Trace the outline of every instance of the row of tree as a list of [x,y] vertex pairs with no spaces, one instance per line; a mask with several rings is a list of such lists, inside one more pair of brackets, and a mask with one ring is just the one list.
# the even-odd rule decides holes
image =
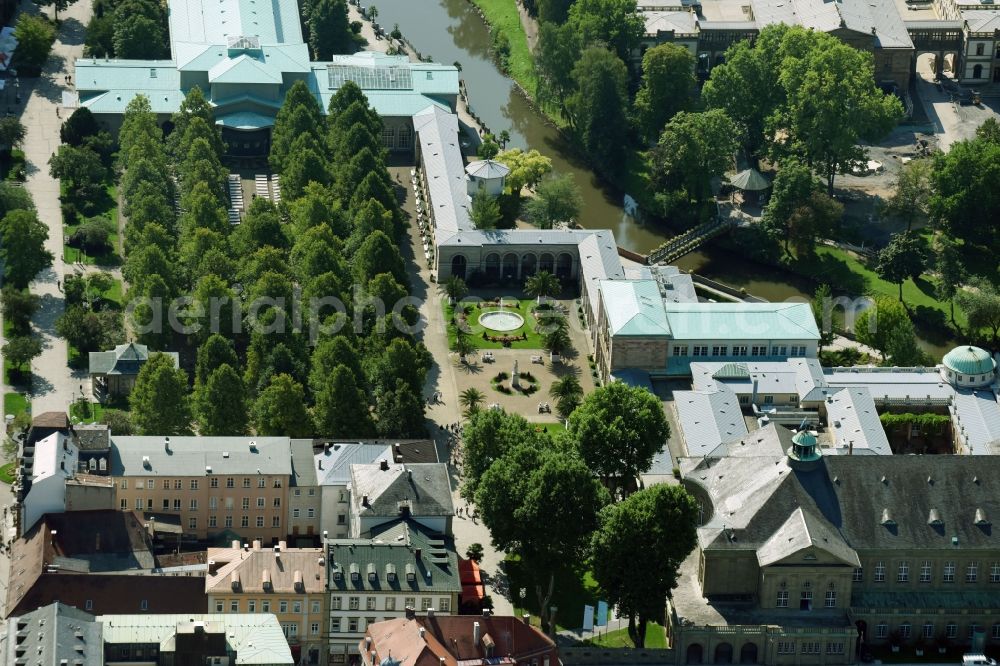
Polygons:
[[[87,26],[85,40],[85,55],[91,57],[112,57],[126,59],[161,59],[170,57],[169,30],[166,3],[155,0],[95,0],[93,14]],[[69,4],[71,0],[52,0],[65,6]]]
[[[570,415],[567,432],[554,438],[519,416],[495,410],[473,412],[463,430],[464,474],[461,495],[475,504],[498,549],[518,556],[531,574],[544,628],[554,632],[555,620],[550,607],[557,574],[576,567],[574,563],[586,561],[606,598],[629,620],[629,633],[637,647],[644,645],[646,621],[662,622],[666,597],[676,584],[678,566],[694,548],[698,505],[681,487],[661,485],[638,490],[638,475],[648,470],[670,433],[660,403],[651,393],[615,382],[594,392]],[[638,572],[632,564],[637,551],[649,565]]]

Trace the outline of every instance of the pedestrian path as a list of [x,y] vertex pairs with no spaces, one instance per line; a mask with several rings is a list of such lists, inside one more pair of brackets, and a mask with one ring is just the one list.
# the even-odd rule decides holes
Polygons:
[[[49,175],[48,159],[58,148],[60,141],[60,127],[65,115],[60,109],[63,92],[73,89],[66,76],[73,76],[73,62],[83,54],[84,27],[88,22],[92,11],[90,1],[76,3],[60,13],[61,26],[49,60],[40,77],[29,85],[27,80],[22,80],[21,90],[30,89],[19,113],[26,132],[24,144],[28,175],[25,187],[32,195],[40,220],[47,225],[49,232],[47,247],[55,258],[52,267],[40,273],[29,289],[41,298],[41,305],[32,322],[42,340],[43,352],[32,364],[33,379],[32,412],[38,414],[47,411],[66,411],[82,381],[82,373],[73,374],[67,364],[68,348],[66,341],[55,334],[55,322],[64,311],[65,301],[60,289],[66,270],[63,261],[63,231],[59,195],[59,182]],[[38,7],[31,2],[22,2],[21,11],[37,13]]]

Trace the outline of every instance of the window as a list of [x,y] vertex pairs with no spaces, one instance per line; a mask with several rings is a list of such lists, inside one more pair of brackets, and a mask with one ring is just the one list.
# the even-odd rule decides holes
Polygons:
[[747,352],[748,350],[747,346],[743,345],[737,345],[732,347],[732,356],[747,356]]
[[908,582],[909,576],[909,571],[908,562],[899,562],[897,573],[897,582],[902,583]]
[[[273,487],[276,488],[280,488],[282,487],[281,480],[279,479],[274,479],[273,483]],[[261,479],[261,483],[263,483],[263,479]],[[263,487],[263,485],[260,486]]]
[[213,488],[217,488],[219,487],[218,478],[214,477],[210,479],[210,487]]
[[827,590],[825,596],[825,600],[824,604],[825,608],[836,608],[836,590]]
[[396,598],[393,596],[388,596],[385,600],[385,611],[396,611]]
[[302,602],[298,600],[292,602],[292,612],[297,614],[302,612]]
[[882,561],[878,561],[875,566],[874,578],[875,582],[885,582],[885,566]]
[[273,500],[273,508],[280,508],[281,504],[281,498],[279,497],[274,497]]
[[242,481],[242,487],[245,488],[250,488],[251,485],[250,480],[248,477],[244,477]]
[[299,497],[301,494],[301,490],[297,488],[294,491],[294,496]]
[[826,645],[826,654],[831,655],[838,655],[843,654],[844,650],[844,642],[827,642]]
[[876,626],[876,638],[886,638],[888,631],[888,627],[887,623],[883,621],[884,622],[879,622]]
[[684,345],[678,345],[673,348],[672,353],[673,356],[688,356],[688,346]]
[[788,604],[789,594],[787,590],[778,590],[777,596],[776,607],[781,608],[787,608]]
[[234,482],[234,478],[232,477],[228,477],[226,481],[226,487],[229,488],[233,488],[235,487]]
[[310,497],[315,496],[315,488],[311,488],[308,490],[308,494]]
[[315,509],[313,508],[308,508],[307,511],[307,517],[310,518],[314,518],[315,516]]
[[169,510],[170,504],[170,500],[166,498],[165,497],[162,501],[162,510],[167,511]]
[[148,610],[148,600],[144,599],[140,601],[140,610]]
[[980,56],[984,55],[984,48],[985,48],[983,43],[978,43],[976,46],[976,56]]
[[170,487],[170,482],[168,479],[164,479],[162,483],[163,485],[163,489],[169,489]]
[[1000,639],[1000,623],[992,625],[992,630],[991,634],[993,639]]
[[256,519],[256,527],[261,528],[265,527],[264,526],[264,516],[257,516]]
[[358,618],[348,618],[348,632],[354,633],[358,632]]
[[300,516],[300,511],[297,507],[292,510],[293,518],[299,518]]
[[217,527],[217,517],[214,515],[210,515],[209,518],[208,523],[209,528],[213,528]]
[[754,356],[767,356],[767,349],[766,345],[755,345],[751,347],[751,354]]
[[230,605],[230,612],[234,613],[238,613],[239,611],[239,600],[231,600]]
[[225,509],[229,511],[233,509],[234,502],[234,498],[230,497],[226,497],[225,500]]
[[339,490],[338,502],[341,503],[345,503],[348,501],[349,495],[346,490],[341,490],[340,492]]
[[934,624],[930,622],[925,622],[922,628],[922,634],[923,638],[928,639],[932,638],[934,635]]
[[990,579],[990,583],[996,583],[1000,582],[1000,562],[995,562],[991,564]]
[[242,509],[245,510],[249,510],[250,506],[250,498],[246,497],[242,498]]
[[372,596],[368,596],[366,599],[366,610],[376,610],[376,597]]
[[256,503],[257,509],[261,509],[265,508],[265,498],[261,497],[258,497]]
[[810,654],[815,655],[820,653],[820,642],[807,642],[802,642],[801,649],[801,654]]
[[954,582],[955,578],[956,565],[953,561],[949,561],[945,563],[943,573],[943,582]]
[[899,629],[900,634],[903,639],[907,639],[911,637],[911,632],[912,628],[910,622],[904,622],[900,624]]
[[967,638],[972,639],[975,635],[980,629],[979,625],[973,622],[969,625]]
[[280,526],[280,516],[276,515],[272,517],[272,528],[279,528]]
[[154,482],[151,478],[146,481],[146,488],[152,490],[154,487]]
[[[266,481],[264,477],[260,477],[259,479],[258,477],[258,488],[264,488],[266,485]],[[279,485],[277,481],[275,487],[280,487],[280,483]]]
[[331,606],[332,610],[340,610],[342,607],[342,598],[338,596],[333,596],[335,597],[331,597]]
[[421,609],[425,611],[431,608],[432,606],[433,599],[428,597],[423,597],[421,600]]
[[367,617],[366,619],[365,617],[366,625],[366,626],[370,626],[376,622],[376,618],[374,617]]
[[774,400],[774,399],[773,395],[765,395],[764,398],[764,403],[767,404],[773,404]]
[[919,582],[924,583],[931,581],[931,562],[926,560],[922,562]]
[[800,597],[800,610],[807,611],[812,609],[812,590],[802,590]]
[[271,610],[270,600],[262,600],[261,605],[261,613],[269,613]]
[[93,609],[93,600],[88,598],[85,602],[85,610],[89,611]]
[[726,356],[728,353],[728,347],[724,345],[720,346],[712,346],[712,356]]
[[283,614],[288,612],[288,604],[287,600],[282,600],[280,601],[279,602],[279,613]]
[[120,500],[120,509],[123,511],[127,510],[127,499],[123,498],[121,499]]
[[957,637],[957,625],[953,622],[949,622],[946,626],[946,638],[953,639]]
[[788,641],[779,641],[777,644],[777,650],[778,654],[795,654],[795,646],[794,642]]
[[137,497],[135,503],[135,509],[141,511],[143,507],[143,503],[142,498]]
[[124,490],[128,490],[128,483],[127,479],[122,479],[119,483],[119,487]]
[[218,498],[214,497],[210,497],[209,500],[209,506],[210,510],[216,510],[218,505]]
[[338,515],[337,524],[340,525],[344,525],[346,522],[346,515],[344,514],[340,514]]
[[404,600],[404,608],[408,608],[415,609],[415,597],[406,597]]
[[194,511],[198,509],[198,500],[196,499],[191,499],[189,503],[189,506],[190,510]]
[[[152,511],[153,509],[153,498],[148,498],[147,501],[147,510]],[[174,502],[176,503],[174,504],[179,504],[179,500]],[[177,510],[179,510],[179,506],[178,505]]]
[[863,568],[859,568],[855,568],[853,574],[853,579],[852,577],[853,582],[863,582]]
[[296,637],[298,634],[298,623],[281,623],[282,630],[286,637],[287,638]]
[[199,484],[198,480],[194,479],[190,481],[190,489],[193,490],[198,490]]
[[231,528],[233,525],[233,519],[231,515],[226,515],[224,521],[224,526],[227,528]]
[[321,611],[321,605],[319,601],[315,600],[311,602],[311,613],[315,614],[319,614]]
[[694,345],[693,348],[693,356],[708,356],[708,346],[702,346]]
[[773,346],[771,354],[773,356],[787,356],[787,346]]
[[197,529],[197,518],[195,517],[189,517],[189,529],[193,530]]
[[349,597],[349,610],[358,610],[359,608],[360,598],[356,596],[351,596],[353,597]]
[[310,634],[315,636],[319,634],[319,630],[320,626],[318,622],[313,622],[310,626]]
[[439,600],[439,611],[444,612],[450,612],[450,601],[448,597],[444,597]]
[[246,514],[241,517],[241,527],[245,528],[249,526],[249,518]]
[[342,630],[340,629],[341,623],[340,618],[330,618],[330,629],[331,633],[338,633]]
[[256,611],[256,600],[248,600],[248,612],[251,613],[255,613]]
[[978,573],[978,562],[969,562],[966,570],[965,581],[968,583],[973,583],[977,581]]

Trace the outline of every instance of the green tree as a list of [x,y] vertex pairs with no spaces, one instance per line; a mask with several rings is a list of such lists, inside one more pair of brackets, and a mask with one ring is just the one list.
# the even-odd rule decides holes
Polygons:
[[285,249],[289,244],[280,215],[272,202],[263,198],[256,198],[250,205],[243,221],[229,236],[233,257],[249,257],[261,248],[268,246],[278,249]]
[[322,145],[321,130],[323,126],[321,110],[315,98],[303,80],[295,82],[288,90],[281,108],[276,115],[272,133],[269,161],[275,171],[283,174],[285,158],[290,154],[292,144],[300,135],[307,134],[313,137],[317,145]]
[[420,395],[411,388],[402,380],[397,380],[395,388],[378,390],[375,397],[376,431],[379,436],[385,438],[393,437],[414,438],[426,437],[427,433],[424,414],[424,401]]
[[49,158],[50,173],[52,177],[66,182],[68,190],[72,191],[93,183],[101,182],[105,177],[105,170],[98,154],[87,148],[78,148],[68,145],[61,145],[56,153]]
[[294,200],[303,194],[307,186],[311,183],[317,183],[324,187],[331,183],[331,178],[326,159],[322,155],[312,148],[314,141],[306,134],[293,142],[291,151],[284,159],[284,165],[280,181],[283,195]]
[[524,289],[525,293],[537,299],[537,304],[541,305],[543,300],[557,296],[562,290],[562,286],[557,278],[552,274],[547,271],[541,271],[528,278],[525,282]]
[[636,0],[575,0],[569,11],[568,23],[574,27],[585,45],[600,43],[606,44],[622,62],[630,61],[633,50],[637,48],[644,33],[644,20],[637,10]]
[[176,368],[174,358],[165,354],[151,354],[149,358],[140,371],[129,397],[132,419],[137,432],[142,435],[175,435],[189,433],[192,419],[188,394],[188,382],[186,373],[182,369]]
[[950,319],[953,325],[956,325],[954,309],[955,298],[966,276],[961,254],[955,241],[945,233],[938,233],[935,238],[933,258],[938,275],[935,291],[937,298],[948,301],[950,310]]
[[314,0],[308,17],[309,35],[309,42],[315,61],[329,61],[334,54],[350,54],[355,50],[355,40],[349,24],[348,11],[346,0]]
[[451,346],[451,350],[458,354],[460,363],[467,365],[467,356],[474,354],[477,348],[475,344],[471,339],[470,335],[462,328],[456,329],[456,336],[454,341]]
[[614,173],[625,164],[625,149],[628,144],[626,108],[628,100],[627,91],[627,70],[625,64],[612,52],[597,45],[584,50],[573,68],[574,93],[566,100],[571,122],[585,152],[594,160],[599,160],[604,171]]
[[927,262],[926,248],[922,238],[910,231],[893,235],[888,244],[879,252],[875,272],[882,279],[898,285],[899,293],[899,300],[903,301],[902,286],[903,282],[908,278],[916,280],[922,274]]
[[101,423],[108,425],[109,429],[114,435],[121,436],[127,436],[135,434],[135,430],[128,412],[117,409],[105,409],[101,416]]
[[295,438],[310,438],[314,432],[312,421],[306,408],[304,388],[289,374],[279,374],[273,378],[268,386],[260,393],[253,407],[253,420],[258,434],[265,436],[287,436]]
[[323,383],[316,395],[316,402],[314,413],[316,431],[325,437],[371,437],[375,430],[367,399],[355,380],[355,376],[347,366],[339,365],[323,379]]
[[916,159],[902,165],[893,187],[893,194],[885,201],[883,209],[886,214],[905,222],[907,232],[911,231],[914,222],[927,215],[932,192],[931,176],[932,174],[931,161],[923,159]]
[[53,19],[58,25],[58,13],[61,11],[65,11],[69,6],[75,2],[75,0],[34,0],[36,4],[42,7],[46,7],[51,6],[53,9]]
[[41,340],[36,336],[30,335],[18,335],[7,338],[2,348],[2,355],[14,372],[20,375],[25,365],[41,354],[42,350]]
[[647,142],[655,142],[659,137],[665,125],[677,112],[685,110],[690,106],[692,95],[695,90],[696,81],[694,73],[695,59],[689,50],[683,46],[670,43],[665,43],[646,50],[642,60],[642,84],[635,97],[634,108],[637,121]]
[[194,396],[194,409],[198,424],[199,434],[203,436],[227,436],[245,434],[248,428],[248,413],[246,388],[241,377],[231,365],[223,364],[212,371],[205,382],[196,389]]
[[648,391],[619,382],[612,382],[588,395],[577,409],[569,416],[568,431],[575,441],[581,456],[595,473],[606,479],[625,496],[629,494],[639,475],[648,470],[656,453],[666,444],[670,431],[659,399]]
[[814,191],[802,202],[792,210],[787,221],[787,238],[798,257],[810,256],[814,253],[816,244],[819,239],[830,236],[837,228],[843,214],[843,205],[824,192]]
[[[594,577],[609,602],[615,606],[619,614],[629,617],[628,634],[636,647],[644,647],[647,621],[663,622],[664,601],[677,585],[679,567],[697,545],[697,528],[700,510],[697,501],[680,486],[658,485],[637,492],[621,502],[604,507],[599,515],[599,526],[592,536],[590,544],[590,562]],[[634,564],[636,552],[641,552],[650,557],[649,566],[636,571]]]
[[900,340],[910,334],[915,336],[913,324],[902,302],[883,295],[875,295],[872,306],[859,315],[855,325],[855,335],[857,340],[877,350],[881,356],[884,363],[889,357],[890,340],[895,339],[897,346]]
[[40,300],[38,296],[32,294],[26,289],[18,289],[10,285],[5,285],[0,292],[0,307],[2,307],[2,317],[4,321],[15,335],[27,335],[31,329],[31,319],[38,310]]
[[1000,144],[981,138],[969,141],[960,141],[952,144],[948,152],[934,155],[932,177],[934,193],[930,201],[931,218],[943,221],[952,237],[965,240],[967,244],[989,246],[996,241],[1000,232],[1000,189],[994,186],[1000,179]]
[[56,333],[81,353],[93,351],[107,350],[124,341],[124,328],[120,313],[108,310],[96,312],[77,304],[66,308],[63,314],[56,321]]
[[818,326],[820,335],[818,349],[821,356],[824,347],[832,343],[835,336],[832,317],[833,307],[832,291],[828,284],[824,283],[817,286],[810,304],[814,318]]
[[1000,124],[995,117],[988,117],[976,130],[976,137],[989,143],[1000,144]]
[[957,302],[966,314],[970,331],[977,332],[983,329],[989,329],[992,333],[992,340],[995,344],[1000,338],[1000,292],[994,284],[985,279],[978,279],[971,282],[966,289],[961,290],[956,297]]
[[353,262],[355,277],[360,281],[366,283],[379,273],[389,273],[400,284],[405,285],[409,284],[403,262],[396,244],[385,234],[381,232],[375,232],[364,241],[358,249],[353,258]]
[[18,148],[23,142],[26,135],[25,128],[18,118],[14,116],[5,116],[0,119],[0,149],[9,154],[11,150]]
[[29,192],[22,185],[0,180],[0,219],[8,213],[15,210],[34,210],[34,203]]
[[495,160],[509,167],[510,171],[505,179],[505,184],[516,201],[520,199],[522,189],[535,187],[552,168],[551,159],[534,150],[523,151],[519,147],[498,153]]
[[578,216],[583,205],[582,195],[572,175],[567,174],[541,180],[536,189],[534,196],[525,203],[525,214],[538,228],[549,229],[560,223],[570,223]]
[[475,413],[479,412],[486,398],[485,393],[474,387],[470,387],[461,392],[459,396],[459,402],[463,409],[463,417],[468,418]]
[[469,287],[462,278],[452,275],[454,276],[449,277],[445,283],[445,292],[449,298],[455,301],[458,301],[465,297],[469,292]]
[[794,211],[802,206],[818,188],[817,184],[810,168],[795,159],[790,159],[783,162],[773,182],[771,195],[763,211],[762,224],[775,238],[783,242],[785,253],[790,254],[791,233],[789,221]]
[[553,383],[549,391],[549,395],[556,400],[557,411],[561,419],[565,419],[582,403],[584,396],[584,391],[576,375],[572,374],[568,374]]
[[374,391],[394,389],[397,380],[402,380],[413,392],[418,394],[422,391],[427,373],[432,365],[432,357],[422,343],[416,343],[404,338],[395,338],[383,349],[378,349],[363,363],[370,385]]
[[195,387],[204,385],[213,372],[224,365],[236,368],[240,367],[239,361],[231,341],[217,333],[209,336],[197,350],[195,369]]
[[53,260],[53,254],[46,249],[46,242],[48,238],[48,228],[39,220],[34,210],[16,210],[6,214],[0,221],[0,261],[2,261],[5,281],[20,289],[25,289],[40,271],[50,266]]
[[[211,103],[206,99],[202,90],[198,85],[194,85],[186,94],[177,112],[173,114],[171,119],[174,124],[174,128],[167,141],[171,154],[178,158],[183,157],[190,142],[197,136],[207,139],[215,155],[221,160],[226,150],[219,127],[216,125]],[[189,134],[188,129],[195,118],[200,119],[199,127],[194,133]]]
[[469,501],[473,500],[482,477],[494,461],[499,459],[520,445],[525,444],[540,450],[547,447],[549,443],[548,434],[536,432],[533,426],[520,415],[491,409],[472,411],[463,426],[462,437],[463,475],[461,489],[462,497]]
[[[554,632],[556,624],[551,605],[555,584],[555,574],[583,556],[587,548],[590,535],[598,525],[597,513],[608,501],[608,494],[581,459],[570,453],[552,450],[542,451],[523,444],[494,462],[483,476],[476,493],[476,504],[497,548],[519,555],[527,571],[532,572],[542,627],[545,631]],[[545,538],[537,538],[544,532]]]
[[575,87],[573,76],[573,68],[579,57],[581,48],[579,36],[573,26],[567,23],[560,25],[544,21],[539,25],[538,42],[534,54],[539,83],[536,93],[542,103],[556,103],[564,116],[569,116],[567,102]]
[[477,157],[484,160],[490,159],[494,159],[501,150],[500,144],[499,143],[494,135],[490,133],[487,133],[483,135],[481,142],[477,148]]
[[40,71],[47,60],[56,36],[55,29],[52,24],[45,17],[23,12],[19,16],[15,27],[14,36],[17,41],[17,57],[18,67],[24,73]]
[[477,229],[486,230],[491,230],[496,228],[502,217],[499,203],[496,198],[484,189],[480,189],[473,195],[469,213],[471,220]]
[[683,188],[689,200],[697,202],[709,198],[711,177],[722,175],[733,163],[733,158],[737,145],[737,128],[723,110],[716,109],[699,113],[679,112],[667,124],[652,155],[653,179],[662,191]]
[[165,8],[154,2],[147,0],[124,0],[116,6],[112,41],[116,57],[126,59],[159,59],[169,50],[165,16]]
[[324,337],[318,342],[311,356],[311,369],[309,377],[309,388],[315,394],[320,393],[326,385],[327,379],[337,367],[342,366],[346,368],[354,378],[364,379],[358,351],[346,336]]

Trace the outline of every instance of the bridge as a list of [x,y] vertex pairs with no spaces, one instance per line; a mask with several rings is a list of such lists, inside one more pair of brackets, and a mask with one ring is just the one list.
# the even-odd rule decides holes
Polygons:
[[944,57],[951,52],[955,55],[952,71],[959,74],[962,70],[960,65],[964,50],[964,21],[958,20],[949,21],[943,20],[917,20],[904,22],[906,28],[914,47],[911,68],[911,74],[915,73],[917,59],[921,54],[930,53],[935,55],[935,73],[939,76],[943,71]]

